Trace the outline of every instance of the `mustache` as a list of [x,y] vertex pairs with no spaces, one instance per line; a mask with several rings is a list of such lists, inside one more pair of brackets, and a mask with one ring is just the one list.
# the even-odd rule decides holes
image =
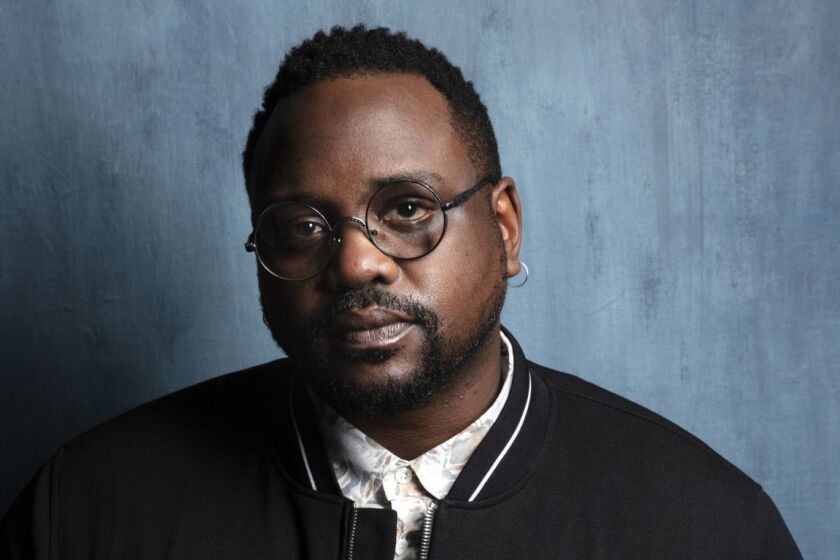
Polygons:
[[310,336],[315,336],[325,333],[332,322],[341,314],[351,309],[374,306],[399,312],[410,316],[414,321],[428,330],[435,330],[439,322],[437,314],[417,300],[404,296],[400,296],[370,287],[344,292],[323,311],[310,320],[306,329]]

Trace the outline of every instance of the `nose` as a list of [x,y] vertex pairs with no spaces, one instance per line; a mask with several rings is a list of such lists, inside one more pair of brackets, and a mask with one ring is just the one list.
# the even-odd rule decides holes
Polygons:
[[372,283],[390,284],[397,280],[400,273],[400,269],[396,261],[378,249],[368,237],[365,225],[361,219],[353,217],[347,217],[338,221],[333,227],[336,246],[327,273],[337,287],[345,289],[358,289]]

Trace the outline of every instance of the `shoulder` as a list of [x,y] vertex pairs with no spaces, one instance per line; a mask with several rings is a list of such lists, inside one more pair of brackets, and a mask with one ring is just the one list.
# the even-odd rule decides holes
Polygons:
[[72,460],[103,462],[139,459],[135,455],[151,458],[160,453],[166,453],[171,459],[172,453],[181,448],[195,449],[227,440],[240,441],[249,434],[257,438],[263,430],[259,428],[278,413],[288,399],[282,397],[289,375],[286,360],[278,360],[207,380],[152,401],[120,415],[79,436],[62,447],[60,454],[63,465]]
[[282,360],[211,379],[150,402],[104,423],[64,445],[50,463],[55,498],[65,504],[82,504],[94,499],[108,503],[116,500],[124,504],[150,503],[154,498],[164,504],[167,496],[184,492],[196,493],[203,486],[222,484],[232,476],[239,476],[272,455],[275,445],[275,429],[279,418],[286,410],[288,369]]
[[[198,535],[204,525],[216,523],[214,530],[224,528],[221,520],[248,514],[247,506],[236,509],[246,491],[266,493],[266,488],[278,489],[265,481],[272,476],[276,449],[276,429],[279,417],[288,413],[288,385],[291,372],[287,361],[277,361],[205,381],[131,410],[93,429],[64,445],[36,476],[0,523],[0,557],[8,547],[18,547],[21,538],[39,550],[50,550],[60,546],[82,551],[95,549],[99,544],[143,537],[148,547],[161,546],[189,520]],[[42,557],[33,553],[25,557]]]
[[[667,552],[660,557],[681,557],[671,552],[686,550],[703,551],[710,558],[801,558],[778,510],[758,484],[696,437],[663,417],[637,404],[574,376],[531,364],[531,371],[548,386],[552,410],[549,441],[539,467],[543,482],[537,500],[547,500],[546,508],[567,507],[583,533],[595,528],[619,549],[647,557],[654,548]],[[655,546],[648,538],[657,535]]]
[[575,456],[574,469],[604,474],[609,480],[599,480],[599,484],[609,486],[615,483],[616,491],[626,492],[635,483],[646,488],[686,492],[708,497],[730,495],[753,496],[762,489],[748,476],[695,436],[667,419],[638,404],[575,376],[532,364],[531,371],[548,385],[553,405],[552,450]]

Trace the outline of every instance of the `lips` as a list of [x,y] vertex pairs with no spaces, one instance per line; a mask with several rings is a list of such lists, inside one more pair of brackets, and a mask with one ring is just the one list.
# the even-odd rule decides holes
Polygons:
[[414,328],[415,322],[412,317],[394,310],[372,306],[363,308],[353,308],[340,314],[333,320],[330,331],[333,338],[342,345],[357,348],[382,348],[396,343]]

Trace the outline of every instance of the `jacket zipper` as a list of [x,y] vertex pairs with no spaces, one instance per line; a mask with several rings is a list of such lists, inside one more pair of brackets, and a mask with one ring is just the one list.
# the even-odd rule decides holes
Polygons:
[[351,517],[351,525],[350,529],[348,545],[347,550],[346,560],[353,560],[354,556],[354,545],[355,535],[357,527],[358,516],[358,512],[355,503],[353,506]]
[[419,556],[419,560],[428,560],[432,533],[432,526],[436,510],[438,506],[436,502],[432,501],[429,505],[424,515],[420,545]]

